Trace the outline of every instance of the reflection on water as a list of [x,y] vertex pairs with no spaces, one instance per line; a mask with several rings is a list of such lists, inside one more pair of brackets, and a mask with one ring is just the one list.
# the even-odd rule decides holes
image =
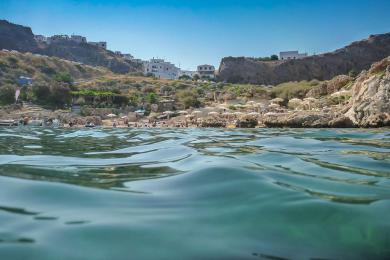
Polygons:
[[365,130],[331,129],[266,129],[244,130],[182,129],[82,129],[2,128],[0,132],[0,259],[224,259],[384,259],[390,256],[390,222],[386,219],[390,212],[390,131],[386,129]]

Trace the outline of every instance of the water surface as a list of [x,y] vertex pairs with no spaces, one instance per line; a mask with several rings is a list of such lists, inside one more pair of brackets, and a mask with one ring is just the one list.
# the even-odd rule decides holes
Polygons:
[[390,129],[361,130],[353,129],[259,129],[253,130],[173,129],[83,129],[1,128],[0,134],[0,259],[387,259],[390,255]]

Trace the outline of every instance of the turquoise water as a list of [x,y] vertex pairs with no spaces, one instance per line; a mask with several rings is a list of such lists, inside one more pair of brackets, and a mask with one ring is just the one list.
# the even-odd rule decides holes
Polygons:
[[387,259],[390,255],[390,129],[363,130],[301,129],[267,129],[245,130],[181,129],[84,129],[2,128],[0,135],[0,259]]

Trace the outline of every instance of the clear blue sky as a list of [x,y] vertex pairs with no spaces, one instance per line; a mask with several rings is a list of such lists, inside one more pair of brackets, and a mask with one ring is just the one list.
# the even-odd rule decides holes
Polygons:
[[311,54],[329,51],[342,47],[353,41],[368,37],[371,34],[390,32],[390,0],[256,0],[168,0],[164,1],[150,0],[112,0],[108,1],[98,0],[0,0],[0,19],[6,19],[12,22],[32,27],[33,33],[46,35],[59,34],[79,34],[87,36],[90,41],[106,40],[110,49],[130,53],[139,58],[146,59],[157,57],[164,58],[186,69],[195,69],[196,65],[207,63],[218,66],[221,58],[227,56],[267,56],[285,50],[297,50]]

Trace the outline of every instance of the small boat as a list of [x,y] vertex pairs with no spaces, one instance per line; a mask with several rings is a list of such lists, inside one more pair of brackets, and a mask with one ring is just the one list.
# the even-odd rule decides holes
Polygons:
[[0,120],[0,126],[16,126],[17,124],[18,123],[14,120]]
[[89,122],[84,126],[90,128],[95,127],[95,124],[90,122]]

